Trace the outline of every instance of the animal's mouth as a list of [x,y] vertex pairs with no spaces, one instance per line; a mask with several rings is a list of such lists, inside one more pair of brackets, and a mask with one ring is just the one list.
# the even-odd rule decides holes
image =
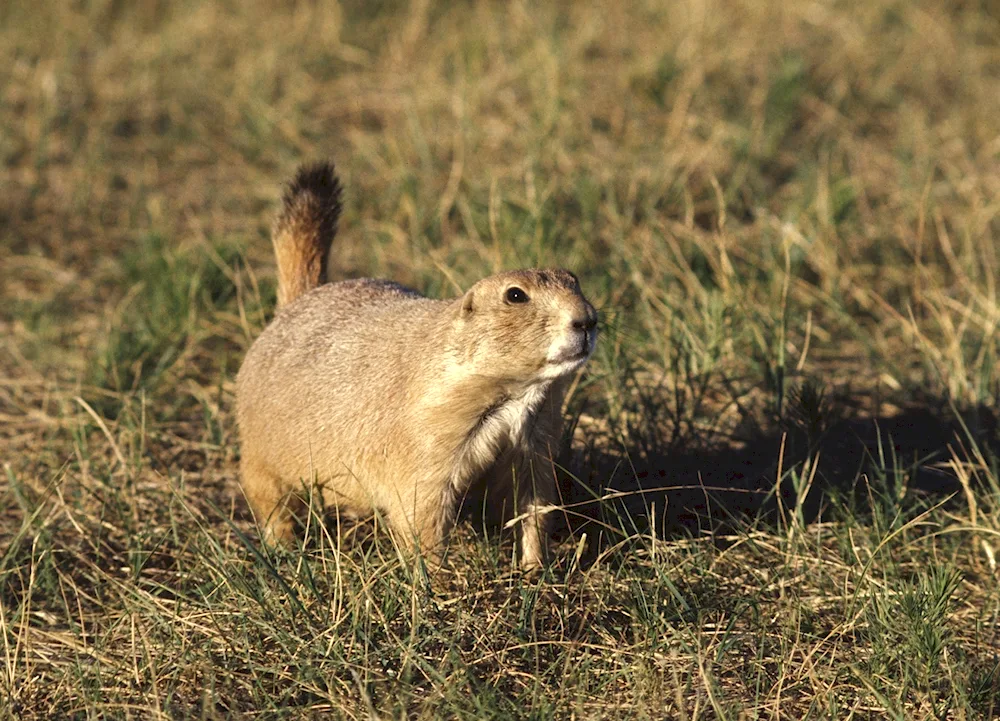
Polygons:
[[548,360],[546,365],[548,369],[548,374],[551,378],[552,373],[559,376],[574,372],[579,368],[583,367],[589,357],[589,354],[566,354],[554,359]]
[[557,356],[548,360],[549,365],[560,365],[574,363],[581,363],[587,360],[594,350],[596,343],[596,339],[592,333],[583,333],[582,342],[575,348],[567,348]]

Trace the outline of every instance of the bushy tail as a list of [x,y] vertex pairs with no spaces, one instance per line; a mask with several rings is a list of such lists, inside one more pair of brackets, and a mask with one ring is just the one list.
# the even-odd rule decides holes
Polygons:
[[287,188],[283,198],[283,207],[273,228],[272,238],[277,264],[278,283],[277,302],[279,308],[293,301],[304,293],[326,282],[328,253],[336,233],[341,207],[341,187],[332,163],[325,162],[301,167]]

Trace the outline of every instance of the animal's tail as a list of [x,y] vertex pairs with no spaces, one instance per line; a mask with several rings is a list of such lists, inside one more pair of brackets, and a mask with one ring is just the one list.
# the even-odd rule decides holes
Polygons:
[[341,187],[332,163],[323,162],[300,167],[283,195],[283,207],[273,227],[272,238],[277,264],[278,283],[277,302],[279,308],[293,301],[304,293],[326,282],[328,253],[336,233],[341,209]]

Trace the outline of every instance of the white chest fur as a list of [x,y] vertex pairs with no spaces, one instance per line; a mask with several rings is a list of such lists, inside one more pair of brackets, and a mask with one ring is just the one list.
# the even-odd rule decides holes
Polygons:
[[481,417],[464,442],[454,481],[458,485],[487,468],[507,449],[522,447],[528,442],[537,413],[549,390],[550,383],[532,384],[520,394],[502,399]]

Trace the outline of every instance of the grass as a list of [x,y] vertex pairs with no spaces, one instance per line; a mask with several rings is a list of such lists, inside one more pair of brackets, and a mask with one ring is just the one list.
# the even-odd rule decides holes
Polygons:
[[[1000,717],[1000,536],[998,239],[1000,228],[1000,28],[996,3],[865,2],[503,3],[104,1],[13,3],[0,11],[0,718],[283,718],[990,719]],[[387,276],[435,295],[452,294],[499,268],[552,264],[572,268],[603,316],[600,348],[569,402],[573,450],[566,452],[558,562],[539,578],[513,571],[510,542],[464,522],[451,546],[452,570],[431,580],[370,523],[340,528],[317,508],[301,550],[279,553],[260,547],[238,484],[232,381],[244,353],[273,310],[274,282],[268,235],[281,184],[301,161],[334,157],[347,189],[333,274]]]

